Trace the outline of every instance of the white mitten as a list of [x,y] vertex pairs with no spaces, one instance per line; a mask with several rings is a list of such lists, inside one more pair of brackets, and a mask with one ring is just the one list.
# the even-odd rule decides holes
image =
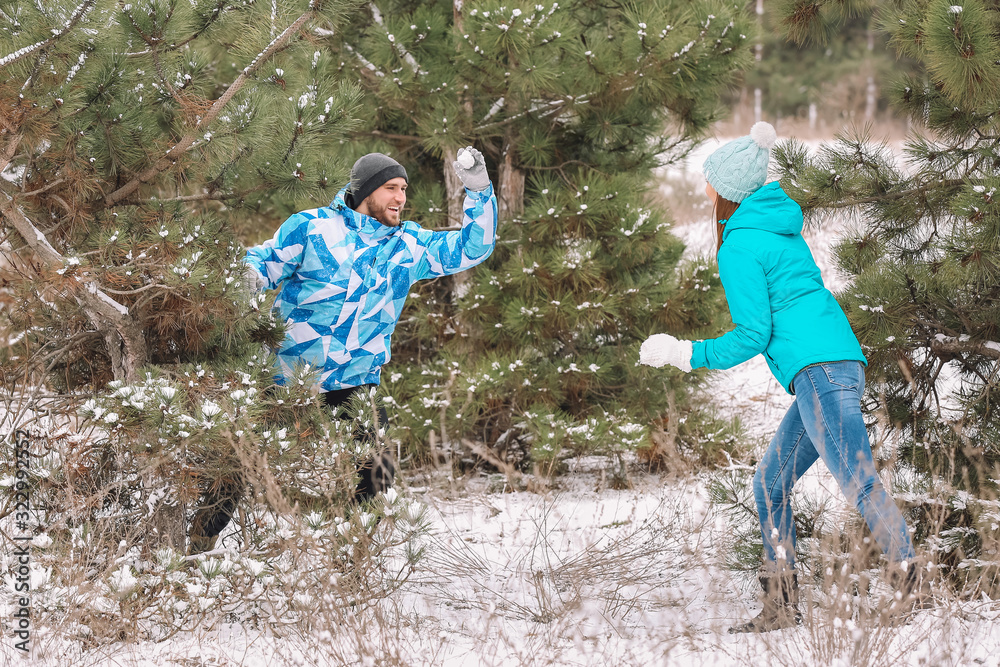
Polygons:
[[471,191],[481,191],[486,189],[490,184],[484,157],[481,152],[470,146],[458,151],[457,159],[453,164],[453,168],[465,187]]
[[691,372],[692,340],[679,340],[668,334],[654,334],[644,341],[640,349],[640,363],[658,368],[668,364],[673,366],[685,372]]
[[242,278],[243,288],[250,296],[254,295],[267,287],[267,282],[263,276],[252,266],[248,264],[245,268]]
[[259,311],[259,305],[263,298],[259,293],[267,287],[267,282],[264,278],[253,266],[246,264],[242,273],[239,290],[244,296],[249,303],[253,311]]

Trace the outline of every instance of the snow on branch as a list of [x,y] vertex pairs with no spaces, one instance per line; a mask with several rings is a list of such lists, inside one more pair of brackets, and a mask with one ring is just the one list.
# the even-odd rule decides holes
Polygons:
[[396,41],[395,36],[389,33],[379,9],[374,2],[369,2],[369,7],[373,16],[374,21],[382,28],[396,53],[409,65],[414,74],[420,74],[420,69],[419,65],[413,56],[407,51],[403,45]]
[[504,107],[505,101],[505,97],[501,96],[500,98],[495,101],[484,117],[480,122],[482,123],[486,123]]
[[[482,123],[475,128],[476,133],[489,129],[506,125],[526,116],[537,114],[540,119],[561,111],[568,104],[588,104],[593,93],[587,93],[576,96],[569,96],[555,100],[535,100],[527,110],[520,112],[502,120],[491,123],[485,122],[500,109],[491,108],[490,112],[484,117]],[[493,105],[494,107],[504,99],[503,98]]]
[[67,21],[62,28],[53,31],[53,35],[49,38],[38,42],[32,45],[20,49],[0,59],[0,68],[5,67],[24,58],[56,41],[72,29],[76,24],[94,5],[97,0],[85,0],[75,9],[73,14]]
[[86,283],[86,288],[89,293],[93,295],[104,305],[118,312],[122,317],[126,317],[128,314],[128,308],[113,299],[104,292],[98,289],[94,282]]
[[374,64],[369,61],[355,49],[350,45],[345,44],[345,48],[354,55],[365,68],[373,72],[377,77],[386,77],[385,73],[378,69]]
[[[74,295],[94,329],[103,334],[115,378],[130,381],[134,379],[139,368],[147,359],[147,347],[141,328],[125,306],[109,296],[97,286],[96,282],[90,280]],[[39,259],[50,267],[63,267],[75,263],[74,258],[66,259],[48,242],[44,235],[24,213],[12,198],[8,196],[0,205],[0,216],[7,219]]]
[[963,335],[957,338],[936,334],[931,347],[934,351],[954,354],[965,353],[972,353],[995,359],[1000,359],[1000,343],[991,341],[972,341],[969,336]]

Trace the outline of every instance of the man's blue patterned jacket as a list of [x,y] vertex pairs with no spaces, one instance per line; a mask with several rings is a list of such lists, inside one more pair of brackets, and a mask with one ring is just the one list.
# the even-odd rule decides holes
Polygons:
[[390,360],[390,340],[411,286],[418,280],[457,273],[483,262],[496,246],[497,204],[492,185],[482,192],[466,191],[463,226],[459,231],[428,231],[412,221],[404,221],[397,227],[387,226],[348,207],[344,202],[345,188],[339,192],[331,206],[300,212],[288,218],[269,241],[248,250],[245,261],[265,278],[267,290],[281,287],[274,306],[287,321],[287,335],[277,355],[278,382],[283,382],[301,362],[320,370],[319,385],[325,391],[379,383],[381,366]]

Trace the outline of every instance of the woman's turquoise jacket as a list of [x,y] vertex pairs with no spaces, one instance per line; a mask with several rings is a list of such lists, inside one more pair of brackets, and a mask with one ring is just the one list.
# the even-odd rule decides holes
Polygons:
[[726,370],[763,352],[771,371],[786,390],[792,394],[791,382],[799,371],[811,364],[847,360],[867,361],[843,311],[831,292],[824,286],[820,272],[802,235],[803,219],[801,208],[781,188],[777,181],[764,186],[743,201],[724,226],[723,243],[718,254],[719,271],[735,328],[719,338],[694,342],[691,366]]

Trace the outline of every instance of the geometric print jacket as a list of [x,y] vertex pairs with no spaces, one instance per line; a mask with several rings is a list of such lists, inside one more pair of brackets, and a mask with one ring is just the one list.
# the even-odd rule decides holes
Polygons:
[[319,371],[319,388],[324,391],[379,383],[381,367],[389,361],[391,337],[411,286],[418,280],[454,274],[482,263],[493,251],[496,238],[497,202],[491,185],[481,192],[466,191],[462,229],[450,231],[430,231],[411,221],[404,221],[397,227],[389,227],[345,205],[346,185],[330,206],[296,213],[281,225],[272,239],[248,250],[245,261],[265,278],[267,289],[280,288],[274,307],[286,321],[286,336],[277,354],[276,380],[280,385],[302,364]]

